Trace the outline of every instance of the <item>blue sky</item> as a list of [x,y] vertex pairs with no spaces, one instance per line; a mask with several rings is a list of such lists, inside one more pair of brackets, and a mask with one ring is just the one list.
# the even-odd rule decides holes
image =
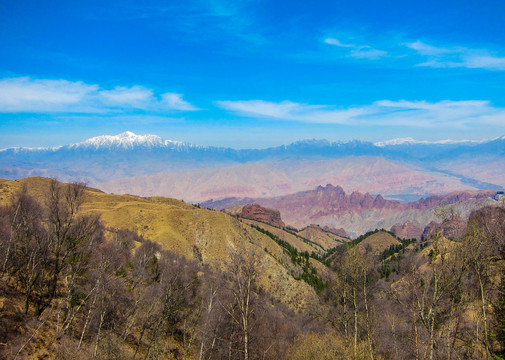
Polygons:
[[377,141],[400,137],[412,137],[420,140],[463,139],[477,140],[505,135],[505,1],[242,1],[207,0],[167,1],[16,1],[0,0],[0,148],[16,146],[48,146],[72,143],[103,134],[116,134],[129,130],[139,134],[152,133],[169,139],[205,145],[251,148],[274,146],[308,138],[322,138],[345,141],[353,139]]

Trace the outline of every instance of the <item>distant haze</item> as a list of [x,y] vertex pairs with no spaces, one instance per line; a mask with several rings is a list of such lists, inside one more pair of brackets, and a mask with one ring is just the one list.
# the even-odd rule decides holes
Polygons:
[[35,175],[53,177],[66,181],[82,180],[91,185],[112,193],[127,193],[145,196],[167,196],[194,202],[231,197],[268,197],[288,194],[330,184],[341,187],[347,192],[357,191],[379,194],[394,199],[413,198],[462,190],[501,189],[505,184],[505,137],[479,142],[419,142],[414,140],[385,142],[378,144],[360,141],[342,142],[332,142],[324,140],[307,140],[272,148],[241,150],[228,148],[204,147],[164,139],[155,135],[137,135],[132,132],[126,132],[121,134],[98,136],[79,143],[53,148],[13,148],[0,151],[0,177],[14,179]]

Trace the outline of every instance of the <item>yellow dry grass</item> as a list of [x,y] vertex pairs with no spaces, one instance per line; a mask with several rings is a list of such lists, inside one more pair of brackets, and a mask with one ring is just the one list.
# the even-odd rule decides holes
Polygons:
[[254,220],[246,219],[242,219],[243,223],[252,225],[257,226],[275,235],[281,239],[289,243],[294,247],[300,252],[304,252],[306,251],[310,254],[311,252],[322,253],[322,248],[316,245],[311,244],[296,236],[282,229],[260,222]]
[[333,248],[336,246],[348,241],[349,240],[327,231],[326,231],[317,226],[312,225],[298,232],[299,235],[312,241],[322,246],[326,250]]
[[398,240],[388,233],[383,231],[378,232],[373,234],[367,237],[357,245],[363,249],[366,247],[370,246],[374,254],[377,255],[379,254],[392,245],[396,245],[401,244]]
[[[95,189],[87,189],[86,200],[82,207],[82,213],[99,214],[105,225],[110,228],[120,228],[132,230],[159,244],[165,249],[223,270],[229,265],[233,253],[237,251],[250,256],[254,255],[259,269],[259,279],[260,285],[278,299],[297,309],[304,308],[308,303],[316,300],[316,295],[312,288],[302,281],[297,281],[289,274],[289,270],[276,259],[282,259],[283,249],[267,236],[240,222],[233,217],[224,213],[200,208],[177,200],[160,197],[145,198],[128,195],[117,195],[107,194]],[[29,194],[43,202],[51,179],[36,177],[13,181],[0,179],[0,204],[5,204],[26,184]]]

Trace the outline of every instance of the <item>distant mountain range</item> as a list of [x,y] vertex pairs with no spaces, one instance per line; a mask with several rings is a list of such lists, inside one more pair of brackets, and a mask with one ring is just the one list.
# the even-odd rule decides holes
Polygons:
[[0,178],[17,179],[33,175],[55,177],[63,181],[80,180],[109,192],[142,195],[163,195],[196,202],[233,196],[244,197],[280,196],[311,189],[319,185],[340,184],[346,192],[358,191],[382,194],[387,198],[403,200],[458,190],[501,189],[505,184],[505,136],[487,141],[448,141],[429,142],[410,139],[398,139],[377,143],[359,141],[331,142],[324,140],[305,140],[286,145],[264,149],[236,149],[199,146],[163,139],[155,135],[136,135],[130,131],[115,136],[103,135],[79,143],[51,148],[12,148],[0,150]]
[[347,194],[342,187],[328,184],[317,188],[288,195],[268,198],[232,198],[203,202],[201,206],[218,210],[223,209],[233,214],[237,208],[247,204],[257,204],[267,208],[273,208],[278,210],[282,219],[286,224],[300,228],[313,224],[335,228],[342,228],[352,236],[357,236],[371,230],[383,228],[388,230],[394,226],[398,227],[409,223],[423,230],[431,221],[441,221],[441,215],[449,216],[456,215],[466,219],[472,211],[487,205],[495,206],[500,203],[490,198],[497,193],[491,190],[469,191],[454,192],[446,195],[433,195],[416,201],[405,203],[388,200],[380,195],[372,196],[368,193],[363,194],[357,191]]

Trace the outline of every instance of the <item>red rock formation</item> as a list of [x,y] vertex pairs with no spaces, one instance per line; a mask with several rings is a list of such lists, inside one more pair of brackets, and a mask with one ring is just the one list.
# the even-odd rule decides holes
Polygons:
[[344,191],[342,187],[329,184],[324,187],[319,185],[316,189],[274,198],[270,198],[256,199],[255,201],[264,206],[273,207],[279,209],[283,214],[288,213],[300,213],[301,216],[306,215],[307,209],[312,209],[312,219],[322,216],[333,214],[345,213],[350,211],[355,212],[370,210],[389,210],[404,211],[412,209],[422,210],[444,205],[450,204],[469,199],[474,199],[485,198],[491,195],[489,191],[468,192],[469,191],[451,193],[446,195],[433,195],[414,202],[406,203],[402,203],[385,199],[380,195],[374,197],[367,193],[363,194],[354,190],[349,196]]
[[[227,203],[236,205],[240,202],[244,203],[255,203],[264,207],[278,209],[287,223],[299,228],[304,227],[311,223],[336,227],[343,227],[347,231],[357,233],[368,230],[374,229],[373,219],[387,219],[385,226],[389,227],[396,223],[411,220],[412,216],[400,220],[396,219],[396,214],[409,211],[430,211],[433,207],[459,203],[466,200],[480,199],[488,197],[495,193],[494,191],[466,191],[456,192],[444,195],[435,195],[409,203],[402,203],[385,199],[382,195],[373,196],[368,193],[362,193],[355,191],[348,196],[341,186],[328,185],[324,186],[319,186],[312,190],[294,193],[289,195],[271,198],[241,199],[229,199],[219,202],[220,208],[226,208]],[[362,216],[368,220],[367,224],[363,224],[363,228],[359,229],[359,219]],[[426,222],[421,225],[426,226]]]
[[240,216],[244,218],[256,220],[262,222],[278,227],[283,228],[285,225],[281,219],[280,212],[275,209],[264,208],[257,204],[253,204],[251,205],[245,205],[241,211]]

